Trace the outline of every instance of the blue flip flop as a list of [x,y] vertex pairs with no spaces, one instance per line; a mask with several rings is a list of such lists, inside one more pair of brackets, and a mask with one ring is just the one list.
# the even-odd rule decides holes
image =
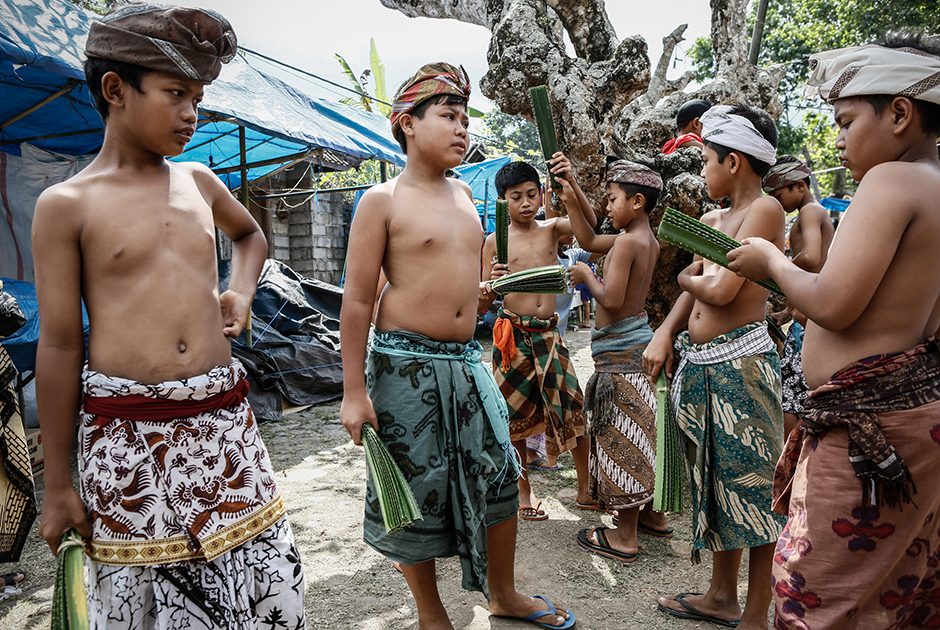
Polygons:
[[554,471],[561,470],[565,467],[563,465],[556,462],[556,466],[552,467],[547,466],[542,463],[547,463],[547,459],[545,457],[541,457],[529,463],[526,467],[530,467],[546,471]]
[[574,627],[576,622],[575,616],[570,610],[565,609],[569,616],[565,623],[559,626],[556,626],[537,621],[538,618],[548,615],[552,615],[559,616],[552,601],[540,595],[536,595],[532,598],[538,598],[545,602],[550,608],[546,611],[538,611],[524,618],[519,618],[525,621],[529,621],[541,628],[548,630],[566,630]]

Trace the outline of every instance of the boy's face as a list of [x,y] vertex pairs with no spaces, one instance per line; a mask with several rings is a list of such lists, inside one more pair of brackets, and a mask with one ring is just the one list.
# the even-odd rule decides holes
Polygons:
[[539,184],[531,181],[527,181],[508,188],[505,193],[505,199],[508,203],[508,209],[512,222],[527,223],[533,221],[534,217],[540,206],[540,202],[541,198]]
[[719,200],[728,195],[731,190],[732,164],[736,156],[729,154],[721,164],[718,160],[718,154],[706,144],[703,149],[703,167],[702,172],[707,188],[709,197],[714,200]]
[[880,114],[876,113],[868,101],[858,98],[845,98],[834,101],[834,111],[835,121],[839,129],[835,147],[840,151],[841,164],[850,171],[852,178],[858,181],[872,168],[878,164],[895,159],[889,152],[894,139],[890,108],[885,108]]
[[805,189],[805,184],[801,181],[791,185],[783,187],[768,194],[779,201],[786,213],[793,212],[801,207]]
[[[151,152],[163,156],[173,156],[181,154],[195,132],[198,118],[198,105],[202,100],[205,83],[155,71],[146,74],[141,81],[141,93],[125,83],[123,93],[123,111],[119,114],[134,133],[141,146]],[[117,112],[112,108],[111,117]]]
[[636,217],[638,210],[642,210],[642,205],[645,204],[645,200],[639,193],[632,196],[628,196],[621,186],[617,183],[608,182],[606,186],[607,207],[612,226],[618,230],[625,229]]
[[409,155],[414,155],[413,147],[425,157],[438,164],[444,170],[460,165],[468,149],[468,132],[469,120],[465,105],[432,104],[426,109],[423,118],[410,117],[410,124],[406,127],[403,120],[403,129],[409,138]]

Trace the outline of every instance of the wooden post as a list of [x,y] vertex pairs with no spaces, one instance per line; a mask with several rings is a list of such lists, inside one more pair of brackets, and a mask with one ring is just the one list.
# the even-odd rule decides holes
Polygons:
[[[249,209],[250,199],[248,184],[247,154],[246,147],[246,132],[244,126],[239,125],[240,168],[241,184],[240,190],[241,201],[247,211]],[[245,327],[245,337],[247,346],[252,346],[252,324],[251,319],[252,311],[250,306]]]
[[769,0],[760,0],[757,11],[749,52],[749,60],[752,65],[757,65],[766,15]]

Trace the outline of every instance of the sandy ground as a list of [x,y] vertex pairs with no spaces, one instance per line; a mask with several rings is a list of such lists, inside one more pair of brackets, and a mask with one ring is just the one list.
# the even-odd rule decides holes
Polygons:
[[[418,628],[415,606],[403,578],[386,559],[363,543],[361,527],[366,469],[362,450],[354,446],[339,422],[339,403],[331,403],[286,416],[280,422],[261,425],[304,563],[309,628],[374,630]],[[671,541],[640,535],[646,548],[634,563],[626,565],[585,553],[574,540],[579,529],[600,524],[610,525],[610,516],[576,510],[574,464],[567,453],[560,458],[564,470],[532,474],[533,485],[551,518],[540,522],[519,521],[515,579],[520,592],[545,595],[563,602],[576,614],[580,630],[679,628],[717,628],[714,624],[676,619],[657,611],[656,600],[661,594],[707,590],[711,568],[711,554],[705,553],[702,565],[692,565],[689,558],[690,520],[689,513],[669,515],[677,534]],[[34,530],[18,565],[0,565],[0,574],[19,568],[29,574],[20,594],[0,603],[0,628],[29,630],[49,627],[55,560]],[[460,589],[460,563],[454,558],[438,561],[440,593],[457,630],[507,630],[534,626],[525,622],[489,616],[483,595]],[[590,334],[585,330],[565,335],[582,385],[591,374]],[[738,584],[741,599],[746,592],[746,554]],[[43,489],[41,477],[36,487],[41,500]]]

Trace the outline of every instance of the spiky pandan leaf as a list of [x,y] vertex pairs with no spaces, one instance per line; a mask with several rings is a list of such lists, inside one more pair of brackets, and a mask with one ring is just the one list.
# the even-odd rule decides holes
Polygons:
[[384,63],[380,59],[376,46],[374,38],[371,38],[370,43],[371,47],[370,54],[370,62],[372,70],[372,74],[375,80],[375,98],[384,103],[376,102],[376,107],[384,116],[389,117],[393,108],[385,103],[391,102],[387,93],[387,87]]
[[361,441],[365,450],[367,466],[376,490],[384,523],[387,533],[397,533],[417,520],[423,519],[420,508],[401,470],[371,425],[363,423]]
[[367,111],[371,111],[369,95],[363,90],[355,74],[342,56],[337,53],[333,56],[340,64],[343,69],[344,73],[347,77],[352,85],[354,90],[361,95],[360,100],[362,105]]
[[491,284],[492,289],[498,294],[503,295],[510,293],[552,294],[561,294],[566,293],[569,287],[569,281],[566,269],[560,265],[552,265],[524,270],[503,276]]
[[[677,246],[727,268],[729,263],[726,256],[728,252],[741,246],[736,240],[714,228],[668,207],[664,212],[657,235],[659,239]],[[772,279],[753,281],[762,287],[779,294],[784,295],[779,286]]]

